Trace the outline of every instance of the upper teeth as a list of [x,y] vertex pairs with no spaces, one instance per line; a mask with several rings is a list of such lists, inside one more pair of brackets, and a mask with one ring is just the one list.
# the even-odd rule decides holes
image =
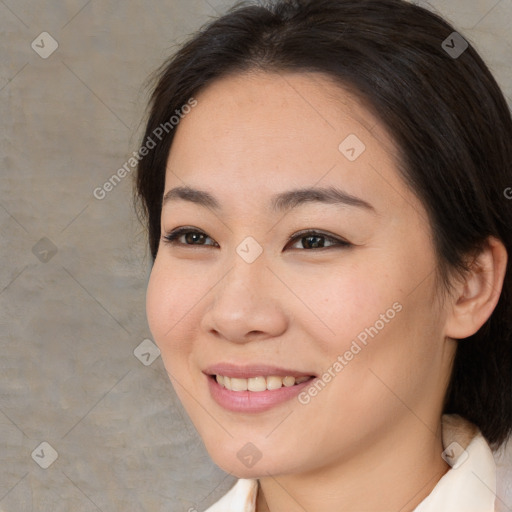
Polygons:
[[244,378],[238,378],[216,375],[216,379],[219,384],[229,390],[234,391],[261,391],[278,389],[283,386],[288,387],[301,383],[309,379],[309,377],[305,376],[297,378],[290,376],[280,377],[282,376],[260,376],[246,379]]

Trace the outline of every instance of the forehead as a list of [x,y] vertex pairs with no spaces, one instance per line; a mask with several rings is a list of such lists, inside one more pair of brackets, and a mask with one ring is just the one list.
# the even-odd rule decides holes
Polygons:
[[387,189],[391,196],[396,196],[397,189],[406,194],[405,186],[397,172],[397,148],[381,122],[361,104],[359,99],[321,73],[258,73],[228,76],[213,82],[196,96],[197,106],[182,119],[177,129],[168,160],[165,189],[184,184],[198,188],[216,190],[227,194],[235,189],[245,194],[257,195],[297,187],[320,185],[342,186],[349,193],[369,197]]

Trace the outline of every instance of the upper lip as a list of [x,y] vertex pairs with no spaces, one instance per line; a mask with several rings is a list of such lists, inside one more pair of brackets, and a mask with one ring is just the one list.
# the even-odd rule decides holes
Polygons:
[[304,372],[296,370],[284,368],[266,364],[260,364],[256,363],[243,365],[237,365],[229,363],[219,363],[207,367],[202,372],[208,375],[219,375],[238,378],[252,378],[262,376],[279,376],[283,377],[290,376],[296,377],[309,376],[314,376],[313,372]]

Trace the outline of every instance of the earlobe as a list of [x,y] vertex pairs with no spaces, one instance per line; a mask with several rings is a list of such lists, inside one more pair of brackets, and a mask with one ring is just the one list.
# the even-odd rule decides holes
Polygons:
[[483,249],[473,260],[470,266],[470,270],[466,273],[463,280],[455,286],[456,293],[451,297],[451,310],[446,320],[445,336],[454,339],[462,339],[475,334],[491,315],[497,304],[500,296],[506,271],[508,257],[506,249],[501,241],[494,237],[489,237]]

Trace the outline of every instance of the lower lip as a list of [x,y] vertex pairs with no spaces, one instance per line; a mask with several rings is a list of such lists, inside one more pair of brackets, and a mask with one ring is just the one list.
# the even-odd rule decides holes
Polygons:
[[208,384],[212,398],[223,408],[234,412],[256,413],[266,411],[297,396],[302,390],[313,382],[313,378],[299,384],[287,387],[284,386],[275,390],[268,390],[259,392],[245,391],[231,391],[220,385],[214,378],[207,376]]

